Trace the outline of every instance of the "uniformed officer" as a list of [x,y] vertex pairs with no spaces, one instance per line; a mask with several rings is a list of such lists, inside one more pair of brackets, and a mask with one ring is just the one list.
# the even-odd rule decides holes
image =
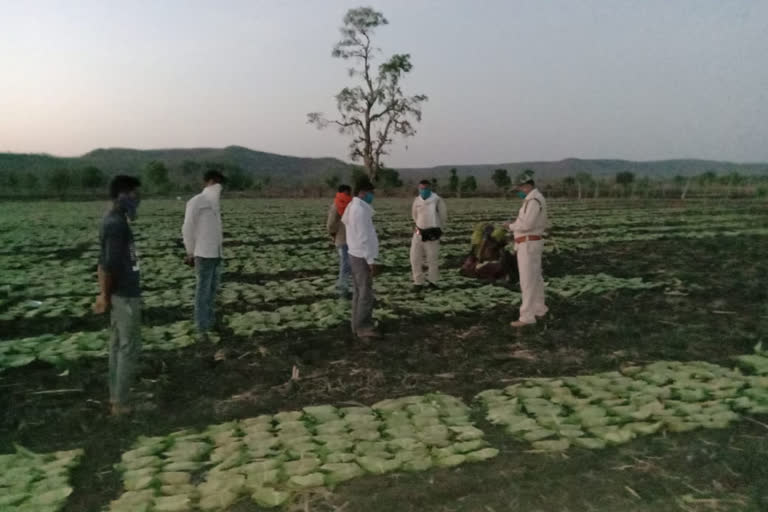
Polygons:
[[537,319],[545,316],[548,311],[545,301],[544,283],[542,273],[543,235],[548,226],[546,199],[536,187],[534,180],[534,172],[528,168],[520,174],[516,181],[516,189],[518,196],[524,200],[516,221],[504,223],[514,235],[515,248],[517,256],[522,297],[519,319],[510,323],[512,327],[518,328],[535,324]]

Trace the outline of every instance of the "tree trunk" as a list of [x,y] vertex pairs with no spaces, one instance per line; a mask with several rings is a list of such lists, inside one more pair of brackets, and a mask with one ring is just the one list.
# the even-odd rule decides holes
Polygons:
[[595,182],[594,199],[598,199],[599,197],[599,181],[597,181]]
[[581,201],[582,199],[582,186],[581,182],[577,182],[577,186],[578,200]]
[[376,177],[376,171],[372,157],[366,152],[363,159],[366,172],[371,181],[374,181]]

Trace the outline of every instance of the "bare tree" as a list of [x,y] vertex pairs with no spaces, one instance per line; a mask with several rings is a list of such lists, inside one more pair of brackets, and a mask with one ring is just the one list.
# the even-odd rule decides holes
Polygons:
[[322,129],[331,124],[337,126],[341,134],[351,135],[350,156],[353,161],[362,160],[367,173],[371,179],[375,179],[382,164],[382,156],[388,154],[387,147],[392,144],[394,136],[410,137],[417,133],[414,124],[422,120],[421,106],[427,99],[426,95],[405,96],[401,88],[401,79],[413,69],[409,54],[396,54],[378,67],[378,74],[372,70],[372,62],[379,50],[373,46],[372,37],[376,28],[389,23],[383,14],[368,7],[350,9],[345,15],[341,29],[342,39],[334,46],[332,57],[353,61],[354,65],[349,70],[350,77],[358,79],[358,85],[343,88],[336,96],[339,118],[329,119],[321,112],[308,113],[308,122]]

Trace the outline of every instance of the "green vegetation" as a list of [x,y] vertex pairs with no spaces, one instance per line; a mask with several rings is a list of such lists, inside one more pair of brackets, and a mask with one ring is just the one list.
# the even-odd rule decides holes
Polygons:
[[98,149],[77,158],[63,158],[46,155],[0,153],[0,186],[8,197],[35,196],[104,197],[107,178],[120,173],[140,176],[145,179],[147,190],[151,194],[189,192],[199,189],[202,172],[210,165],[220,167],[233,178],[231,185],[235,190],[250,190],[257,192],[272,183],[273,178],[279,178],[280,186],[276,191],[305,186],[315,180],[319,183],[334,173],[349,173],[349,164],[333,158],[299,158],[260,152],[237,146],[230,146],[222,149],[207,148],[158,150]]
[[[7,197],[104,198],[107,178],[119,172],[143,177],[146,196],[189,194],[199,189],[200,176],[210,165],[222,169],[230,178],[229,190],[257,196],[323,196],[343,182],[353,182],[365,170],[335,159],[313,159],[289,157],[254,151],[241,147],[232,146],[222,149],[181,149],[159,150],[99,149],[77,158],[60,158],[44,155],[26,155],[0,153],[0,188]],[[647,198],[768,197],[768,165],[687,160],[681,161],[636,162],[568,159],[560,162],[535,162],[508,164],[504,167],[470,165],[459,168],[395,169],[379,166],[377,181],[387,195],[410,196],[419,180],[426,178],[447,184],[440,194],[459,198],[473,178],[476,185],[475,195],[506,195],[510,186],[505,179],[527,167],[537,169],[537,183],[549,197],[591,198],[618,197]]]
[[[499,451],[488,447],[482,431],[473,426],[469,408],[459,399],[441,393],[382,401],[370,407],[360,406],[337,408],[329,405],[304,407],[303,411],[283,412],[208,426],[203,431],[184,430],[163,436],[141,438],[130,450],[122,454],[120,465],[125,491],[108,509],[112,512],[143,510],[225,510],[246,496],[262,507],[271,508],[287,502],[295,492],[310,488],[327,486],[332,488],[341,483],[368,474],[379,475],[396,471],[413,472],[486,460],[495,456]],[[166,504],[180,504],[178,509],[165,508]]]
[[38,454],[16,445],[15,453],[0,455],[0,510],[11,512],[19,511],[56,512],[62,509],[73,490],[69,482],[69,473],[78,465],[83,453],[81,449]]
[[97,224],[107,204],[91,202],[0,202],[0,390],[0,464],[17,456],[14,443],[41,453],[85,449],[79,465],[50,479],[42,458],[30,481],[0,476],[0,496],[14,501],[7,510],[46,510],[31,501],[50,486],[51,511],[190,510],[256,511],[275,506],[324,511],[338,509],[382,511],[505,510],[512,501],[523,510],[682,510],[759,511],[768,499],[764,422],[768,411],[765,340],[768,211],[761,201],[550,200],[553,229],[546,246],[544,265],[550,315],[535,327],[518,332],[509,327],[520,299],[517,283],[470,280],[457,274],[478,223],[505,221],[519,209],[519,199],[450,199],[451,219],[441,246],[442,275],[439,291],[412,290],[409,276],[410,200],[376,198],[382,272],[375,283],[382,342],[367,347],[356,344],[347,331],[348,305],[334,296],[336,256],[323,229],[328,200],[225,199],[224,203],[226,267],[218,300],[219,323],[210,343],[196,342],[191,323],[195,274],[183,264],[179,230],[184,201],[144,200],[135,227],[144,285],[143,357],[135,390],[138,410],[127,422],[114,421],[106,415],[106,318],[93,317],[88,308],[96,293]]
[[[487,410],[487,418],[491,423],[503,425],[508,433],[533,444],[534,449],[545,451],[566,451],[571,445],[591,449],[602,449],[609,445],[625,444],[640,435],[648,435],[660,432],[683,432],[700,428],[723,429],[741,418],[739,413],[768,414],[768,380],[763,377],[747,376],[738,371],[703,362],[686,363],[660,361],[644,367],[630,366],[618,371],[556,379],[528,379],[503,389],[487,390],[476,396]],[[764,365],[768,358],[757,355]]]
[[498,188],[505,194],[507,193],[512,184],[512,181],[506,169],[499,168],[495,170],[492,176],[492,180],[496,186]]

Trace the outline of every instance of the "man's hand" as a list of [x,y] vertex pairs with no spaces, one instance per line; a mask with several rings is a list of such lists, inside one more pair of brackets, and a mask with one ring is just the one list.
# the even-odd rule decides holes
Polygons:
[[96,299],[95,303],[92,306],[92,311],[96,314],[102,314],[106,313],[109,309],[110,305],[110,298],[103,294],[100,294]]
[[374,278],[380,274],[380,266],[379,266],[374,263],[370,263],[369,266],[371,274]]
[[195,267],[195,263],[194,256],[187,255],[186,257],[185,255],[184,262],[185,264],[191,267]]

